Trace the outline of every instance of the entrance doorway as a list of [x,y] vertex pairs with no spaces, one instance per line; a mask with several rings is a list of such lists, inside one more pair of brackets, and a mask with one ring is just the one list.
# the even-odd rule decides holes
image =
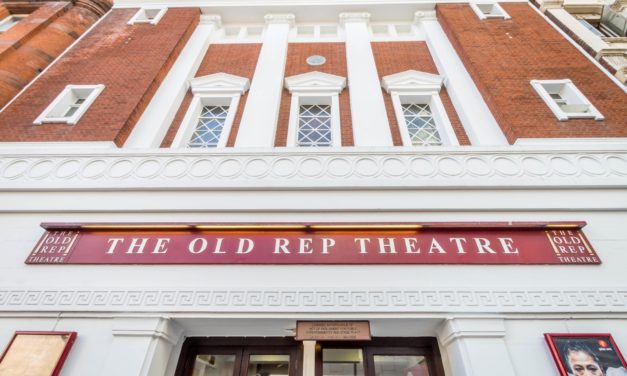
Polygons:
[[444,375],[440,356],[435,339],[429,338],[374,338],[370,341],[350,343],[344,342],[321,342],[320,350],[317,354],[316,376],[439,376]]
[[[217,338],[188,338],[183,347],[175,375],[181,376],[302,376],[303,346],[292,338]],[[315,376],[443,376],[444,372],[436,340],[432,338],[374,338],[370,341],[356,342],[320,342],[316,344]]]
[[184,344],[175,376],[296,376],[300,362],[297,358],[299,354],[297,344],[293,339],[273,338],[189,338]]

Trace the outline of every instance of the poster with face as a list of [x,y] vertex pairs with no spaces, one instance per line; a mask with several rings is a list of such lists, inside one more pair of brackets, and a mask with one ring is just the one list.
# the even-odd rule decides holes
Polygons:
[[545,337],[559,371],[559,376],[627,376],[627,365],[611,335],[609,334],[560,334],[546,333]]

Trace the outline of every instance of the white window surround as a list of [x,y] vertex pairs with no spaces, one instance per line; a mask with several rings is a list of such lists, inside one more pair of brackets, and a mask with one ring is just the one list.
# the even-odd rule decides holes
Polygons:
[[402,140],[404,146],[412,146],[412,144],[405,119],[402,109],[402,104],[429,104],[434,119],[443,145],[452,146],[459,146],[458,141],[439,94],[444,80],[441,76],[429,73],[412,70],[402,72],[384,77],[382,79],[382,86],[386,92],[390,94],[392,101]]
[[511,19],[507,12],[496,2],[491,2],[487,1],[483,2],[470,2],[470,6],[472,9],[481,20],[488,19]]
[[[100,84],[98,85],[68,85],[35,120],[34,124],[39,125],[46,123],[65,123],[71,125],[76,124],[104,89],[104,85]],[[71,114],[67,114],[71,106],[76,108]]]
[[[561,79],[557,80],[530,80],[532,86],[558,119],[561,121],[578,118],[593,118],[599,121],[604,119],[603,115],[591,103],[577,88],[570,79]],[[557,94],[561,97],[565,104],[564,106],[560,106],[552,96],[552,94]]]
[[128,22],[129,26],[138,23],[148,23],[154,25],[156,25],[163,16],[167,10],[167,7],[141,7],[138,11]]
[[14,14],[6,17],[1,20],[0,21],[0,33],[8,30],[20,21],[28,16],[27,14]]
[[285,78],[285,88],[292,94],[288,129],[287,142],[288,147],[293,147],[298,145],[298,132],[300,109],[302,105],[331,105],[331,129],[332,147],[341,147],[340,109],[339,102],[339,95],[346,86],[346,78],[317,71],[310,72]]
[[184,148],[186,147],[196,128],[201,111],[204,106],[229,106],[228,112],[220,138],[217,147],[225,147],[230,133],[241,96],[250,88],[250,81],[246,78],[224,73],[216,73],[209,75],[195,78],[190,80],[190,84],[193,98],[176,135],[171,146],[173,148]]

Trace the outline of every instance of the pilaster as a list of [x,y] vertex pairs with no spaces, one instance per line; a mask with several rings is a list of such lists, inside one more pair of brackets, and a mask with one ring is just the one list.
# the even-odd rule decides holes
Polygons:
[[123,317],[115,319],[112,332],[114,338],[100,375],[124,375],[155,376],[164,374],[172,350],[179,340],[183,332],[182,328],[169,318],[162,317],[136,318]]
[[515,372],[504,341],[505,333],[504,319],[499,318],[450,318],[445,320],[437,332],[438,340],[447,356],[452,376],[486,376],[490,375],[509,376],[514,376]]
[[373,53],[370,42],[370,35],[368,29],[370,13],[341,13],[340,20],[344,27],[346,36],[346,50],[348,79],[350,91],[350,102],[353,131],[355,146],[389,146],[393,144],[384,101]]
[[279,111],[287,53],[289,32],[294,23],[294,14],[269,14],[264,17],[266,22],[266,28],[262,46],[257,63],[235,143],[235,147],[273,147]]

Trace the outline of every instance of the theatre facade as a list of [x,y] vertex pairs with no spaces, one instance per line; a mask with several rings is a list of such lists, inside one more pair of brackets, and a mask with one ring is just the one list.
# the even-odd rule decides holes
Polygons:
[[[0,112],[0,375],[349,376],[578,375],[583,368],[608,376],[627,374],[621,351],[627,349],[627,113],[627,88],[532,2],[317,1],[119,0],[83,31],[33,79],[1,93],[11,98]],[[32,10],[31,16],[5,18],[0,43],[16,36],[10,29],[42,21]],[[88,0],[74,6],[95,7]]]

